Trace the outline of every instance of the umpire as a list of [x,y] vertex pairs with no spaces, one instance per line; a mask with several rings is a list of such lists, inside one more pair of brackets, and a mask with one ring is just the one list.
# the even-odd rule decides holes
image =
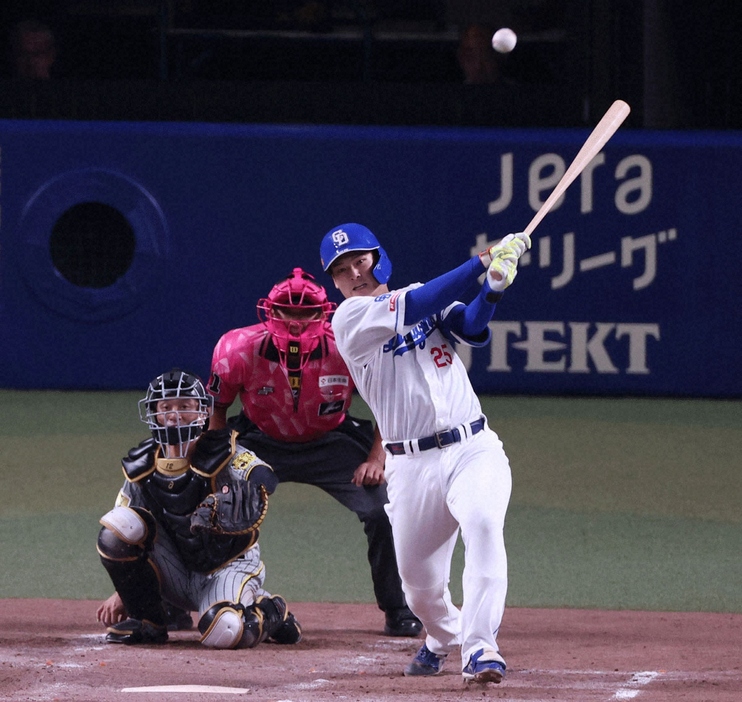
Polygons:
[[[389,636],[416,637],[423,629],[420,621],[407,606],[398,572],[391,528],[384,506],[388,503],[384,474],[384,450],[371,422],[348,416],[354,385],[336,348],[329,318],[336,305],[328,301],[326,290],[301,268],[294,268],[291,274],[274,286],[267,297],[257,304],[260,323],[224,333],[214,350],[208,391],[215,396],[215,410],[210,424],[214,429],[229,426],[240,431],[240,441],[269,464],[280,482],[295,482],[318,486],[356,514],[363,524],[368,543],[368,557],[377,604],[385,614],[384,633]],[[239,394],[243,411],[227,420],[226,412]]]

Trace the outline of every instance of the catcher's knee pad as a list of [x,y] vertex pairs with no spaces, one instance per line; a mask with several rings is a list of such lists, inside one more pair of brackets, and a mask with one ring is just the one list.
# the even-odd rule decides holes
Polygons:
[[208,647],[223,649],[246,648],[252,648],[263,640],[263,621],[262,616],[245,609],[243,605],[226,602],[221,602],[214,605],[201,616],[198,626],[201,636],[201,643]]
[[140,557],[148,551],[154,539],[156,531],[156,522],[153,516],[146,510],[139,508],[133,508],[118,506],[101,517],[100,522],[103,526],[98,537],[98,551],[101,557],[111,560],[128,560]]

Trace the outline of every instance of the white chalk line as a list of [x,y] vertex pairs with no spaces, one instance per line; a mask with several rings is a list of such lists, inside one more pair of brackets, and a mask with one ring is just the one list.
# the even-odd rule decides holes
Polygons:
[[[665,671],[640,671],[632,673],[629,679],[625,679],[626,673],[615,671],[585,670],[539,670],[532,669],[519,672],[524,675],[535,674],[552,676],[556,680],[561,680],[571,689],[592,690],[596,691],[601,690],[607,695],[611,695],[609,699],[619,701],[632,700],[638,697],[646,686],[661,676],[666,675]],[[512,676],[507,680],[512,686],[515,682],[516,676]],[[595,677],[605,678],[602,680],[594,680]]]
[[634,673],[629,681],[613,695],[612,700],[630,700],[636,698],[642,691],[644,687],[663,674],[658,671],[645,671]]
[[311,690],[320,689],[333,684],[330,680],[322,678],[317,678],[317,679],[309,682],[291,683],[284,686],[288,689],[305,690]]

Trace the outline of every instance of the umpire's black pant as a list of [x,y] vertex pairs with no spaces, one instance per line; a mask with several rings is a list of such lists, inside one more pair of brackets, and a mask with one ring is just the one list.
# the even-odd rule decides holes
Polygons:
[[391,527],[384,507],[388,501],[385,485],[359,487],[351,482],[355,471],[367,458],[374,439],[373,424],[369,421],[348,416],[338,428],[311,442],[297,443],[278,441],[260,431],[243,413],[228,420],[229,427],[239,431],[241,443],[251,450],[272,467],[280,482],[296,482],[319,487],[356,514],[363,524],[368,543],[368,556],[375,595],[379,608],[386,612],[406,606],[397,566]]

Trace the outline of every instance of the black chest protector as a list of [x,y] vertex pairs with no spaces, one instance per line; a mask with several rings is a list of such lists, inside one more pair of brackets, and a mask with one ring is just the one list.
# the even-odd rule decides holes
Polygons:
[[127,480],[137,485],[141,492],[145,507],[152,513],[160,527],[164,529],[173,540],[186,566],[191,570],[202,572],[212,572],[248,549],[253,543],[253,535],[233,537],[205,534],[192,534],[190,530],[190,519],[197,506],[216,489],[216,476],[229,462],[234,452],[229,430],[203,434],[192,463],[199,467],[190,466],[180,473],[167,474],[157,470],[157,454],[158,444],[152,439],[146,440],[130,451],[122,463]]

